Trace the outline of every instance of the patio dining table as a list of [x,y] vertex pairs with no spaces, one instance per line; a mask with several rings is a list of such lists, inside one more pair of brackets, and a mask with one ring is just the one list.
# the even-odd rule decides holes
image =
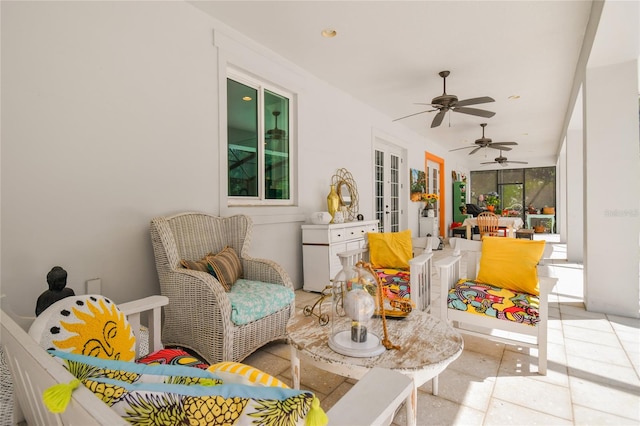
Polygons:
[[[522,228],[524,224],[522,218],[518,217],[499,217],[498,224],[499,227],[507,228],[508,236],[514,238],[516,230]],[[473,226],[477,226],[477,218],[468,218],[463,221],[463,226],[466,226],[466,238],[471,239],[472,234],[471,234]]]

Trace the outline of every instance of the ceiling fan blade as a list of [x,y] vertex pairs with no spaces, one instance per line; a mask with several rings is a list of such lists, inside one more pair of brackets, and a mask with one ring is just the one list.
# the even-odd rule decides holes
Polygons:
[[484,97],[480,97],[463,100],[457,102],[456,106],[460,107],[462,106],[475,105],[485,103],[494,102],[496,101],[492,98],[487,96]]
[[442,110],[437,113],[432,122],[431,127],[432,128],[439,126],[442,122],[446,113],[446,110]]
[[520,161],[509,161],[509,163],[525,164],[528,164],[528,162]]
[[494,161],[490,161],[492,162],[485,162],[479,163],[483,165],[493,164],[496,162]]
[[483,147],[481,146],[479,146],[477,147],[470,152],[469,155],[471,155],[475,153]]
[[448,151],[451,152],[460,150],[465,149],[475,148],[475,145],[471,145],[473,146],[469,146],[453,149]]
[[491,143],[493,144],[489,144],[488,147],[491,148],[499,150],[509,151],[513,149],[505,146],[494,146],[495,144]]
[[453,111],[461,113],[489,118],[494,116],[495,112],[480,109],[464,107],[457,107],[457,106],[453,108]]
[[508,145],[512,146],[514,145],[518,145],[517,142],[493,142],[490,144],[495,145]]
[[425,113],[431,111],[423,111],[415,113],[405,116],[392,120],[393,122],[401,120],[407,118],[417,115]]

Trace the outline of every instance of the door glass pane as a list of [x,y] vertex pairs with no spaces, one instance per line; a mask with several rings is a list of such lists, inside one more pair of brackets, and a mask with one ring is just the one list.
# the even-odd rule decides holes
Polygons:
[[265,199],[289,199],[289,173],[290,169],[289,142],[289,99],[266,90],[264,91],[265,105],[264,111],[265,115],[264,119],[266,132],[265,137],[264,163],[265,173]]
[[376,190],[375,194],[376,218],[379,222],[379,232],[384,232],[385,217],[384,198],[384,151],[375,150],[375,186]]
[[391,232],[398,232],[400,225],[400,192],[399,173],[400,175],[399,166],[400,161],[399,156],[391,155],[390,160],[390,190],[391,192],[390,197],[391,209],[390,211],[391,215],[390,220]]
[[239,196],[258,197],[258,149],[257,90],[231,79],[227,79],[228,143],[228,196]]

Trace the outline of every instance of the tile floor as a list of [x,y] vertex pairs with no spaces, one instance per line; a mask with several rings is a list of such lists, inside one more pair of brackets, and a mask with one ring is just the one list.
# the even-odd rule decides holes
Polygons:
[[[560,279],[550,299],[548,374],[542,377],[537,374],[537,358],[529,355],[529,349],[506,345],[464,335],[465,347],[463,354],[440,375],[439,396],[431,395],[431,381],[419,388],[418,403],[418,425],[511,425],[515,424],[538,425],[572,424],[579,425],[640,425],[640,320],[587,312],[582,301],[582,265],[566,263],[563,245],[557,244],[554,248],[553,270]],[[326,411],[356,383],[308,365],[302,361],[302,387],[315,392]],[[248,357],[245,362],[271,374],[291,385],[289,347],[284,343],[272,343]],[[300,290],[296,292],[297,315],[308,304],[313,304],[318,295]],[[437,308],[439,278],[434,270],[432,307]],[[405,411],[401,408],[394,419],[393,425],[406,425]],[[434,260],[451,255],[451,248],[434,252]]]

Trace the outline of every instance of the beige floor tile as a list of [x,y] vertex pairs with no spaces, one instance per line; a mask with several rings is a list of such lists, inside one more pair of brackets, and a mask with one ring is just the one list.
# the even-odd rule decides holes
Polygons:
[[536,410],[537,406],[529,405],[530,408],[508,402],[500,399],[492,398],[490,402],[489,408],[486,414],[486,419],[483,426],[522,425],[545,425],[572,425],[571,420],[553,416],[547,413]]
[[637,388],[632,390],[616,388],[581,378],[570,377],[570,386],[573,403],[580,406],[634,420],[640,423],[640,393]]
[[[575,306],[571,304],[560,304],[560,309],[561,315],[563,320],[583,320],[585,324],[590,324],[589,321],[600,321],[608,327],[611,327],[607,319],[605,314],[601,313],[588,311],[581,307]],[[594,325],[588,325],[592,327]]]
[[[301,383],[300,387],[303,389],[307,389],[327,395],[336,390],[340,384],[344,382],[345,378],[341,376],[327,372],[311,365],[303,360],[302,360],[300,365],[301,371]],[[291,380],[291,375],[290,368],[288,368],[280,374],[290,382]]]
[[581,378],[608,386],[623,388],[639,391],[640,387],[640,381],[635,369],[629,364],[627,367],[614,364],[609,359],[603,359],[598,361],[578,356],[568,354],[567,357],[569,366],[568,370],[571,377]]
[[565,323],[563,326],[563,330],[564,338],[578,340],[588,342],[597,342],[600,344],[615,347],[619,347],[619,337],[611,330],[606,331],[594,330],[580,326],[576,326],[571,323]]
[[454,369],[462,373],[471,375],[482,379],[496,376],[499,368],[501,357],[497,357],[468,350],[465,349],[458,359],[449,365],[448,369]]
[[287,360],[290,360],[291,351],[291,347],[285,342],[273,342],[266,345],[262,349],[267,352],[280,357]]
[[571,339],[565,339],[565,345],[567,356],[576,356],[598,361],[606,361],[618,365],[628,367],[630,363],[623,348],[621,346],[617,347],[601,344],[597,341],[589,342]]
[[[419,392],[417,400],[417,425],[427,425],[431,426],[444,425],[452,425],[456,424],[463,425],[482,425],[484,414],[482,411],[467,407],[424,392]],[[394,417],[393,425],[406,425],[406,411],[403,406]]]
[[243,362],[267,373],[273,376],[277,376],[281,374],[286,370],[290,369],[290,362],[287,360],[263,350],[255,352],[246,358]]
[[603,412],[587,407],[574,404],[574,410],[575,424],[580,425],[603,425],[620,426],[629,425],[638,426],[638,420],[625,418],[614,414]]
[[[327,411],[353,387],[354,385],[345,381],[340,383],[338,387],[332,392],[328,395],[320,400],[321,406],[325,412]],[[331,424],[331,418],[330,420],[329,424]]]
[[[462,373],[454,369],[447,368],[439,377],[439,388],[438,397],[443,398],[452,402],[479,410],[486,411],[488,407],[490,397],[492,393],[495,382],[495,378],[491,377],[484,379]],[[430,381],[418,389],[427,393],[432,393],[432,382]]]
[[[538,361],[537,356],[529,355],[525,353],[519,353],[510,351],[506,351],[502,360],[499,371],[499,377],[513,377],[520,376],[560,386],[568,387],[569,384],[567,374],[567,369],[564,362],[557,362],[552,358],[548,356],[547,375],[542,375],[538,374]],[[564,360],[564,353],[562,357]]]
[[497,378],[493,394],[493,397],[517,405],[524,407],[529,407],[546,414],[568,420],[572,420],[572,414],[571,397],[568,387],[543,382],[539,380],[535,380],[528,377],[514,376],[508,377],[502,376]]
[[471,335],[463,334],[464,345],[465,351],[471,351],[479,353],[498,358],[502,356],[505,348],[505,344],[493,341],[486,338]]

